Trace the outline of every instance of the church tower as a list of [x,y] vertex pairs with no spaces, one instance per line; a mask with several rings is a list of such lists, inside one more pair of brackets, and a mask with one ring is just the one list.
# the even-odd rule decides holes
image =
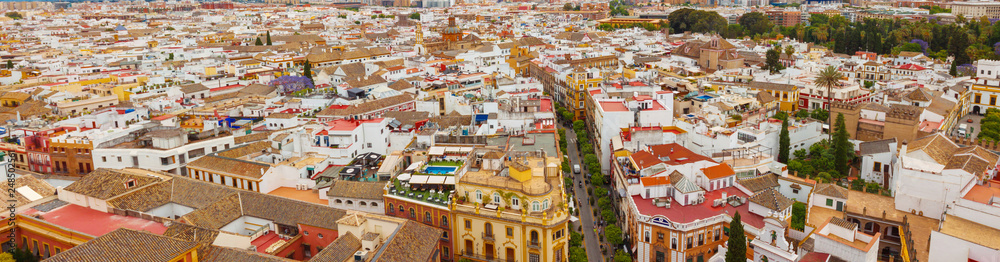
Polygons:
[[416,34],[416,43],[414,49],[417,53],[421,54],[425,54],[426,53],[426,49],[424,48],[423,37],[422,28],[422,24],[418,21],[416,24],[415,32]]

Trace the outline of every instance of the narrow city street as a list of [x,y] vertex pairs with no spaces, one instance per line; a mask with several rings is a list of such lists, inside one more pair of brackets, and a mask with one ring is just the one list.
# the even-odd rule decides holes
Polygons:
[[[588,261],[606,261],[601,251],[599,239],[594,230],[594,217],[587,190],[588,185],[585,181],[585,169],[580,174],[570,173],[574,177],[573,184],[574,190],[579,209],[579,219],[578,223],[574,225],[574,231],[578,225],[582,225],[582,231],[585,240],[584,244],[588,257]],[[570,158],[570,165],[579,164],[583,170],[585,165],[581,163],[577,148],[576,134],[571,127],[567,128],[563,127],[566,131],[567,149],[566,155]]]

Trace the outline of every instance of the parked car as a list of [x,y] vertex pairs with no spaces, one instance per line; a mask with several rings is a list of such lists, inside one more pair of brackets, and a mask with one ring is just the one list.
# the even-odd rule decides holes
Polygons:
[[581,172],[581,168],[579,164],[574,164],[573,167],[573,171],[575,174],[579,174]]

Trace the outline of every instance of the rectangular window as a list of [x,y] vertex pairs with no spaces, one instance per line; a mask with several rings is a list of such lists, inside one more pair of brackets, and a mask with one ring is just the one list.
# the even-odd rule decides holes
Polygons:
[[671,249],[677,249],[677,239],[675,238],[671,238]]
[[506,227],[506,234],[508,237],[512,237],[513,235],[513,228],[511,227]]
[[993,106],[997,105],[996,102],[996,98],[998,98],[994,95],[991,95],[990,98],[990,105],[995,105]]
[[107,162],[107,157],[106,156],[102,156],[102,158],[101,156],[102,162]]
[[687,243],[686,247],[687,249],[691,249],[693,246],[693,239],[692,237],[688,237],[687,239]]
[[831,206],[832,208],[833,204],[833,199],[827,199],[826,204],[827,206]]
[[873,172],[881,172],[881,166],[882,166],[880,162],[875,162],[873,166]]
[[471,229],[471,221],[467,219],[463,222],[465,222],[465,228],[467,229]]

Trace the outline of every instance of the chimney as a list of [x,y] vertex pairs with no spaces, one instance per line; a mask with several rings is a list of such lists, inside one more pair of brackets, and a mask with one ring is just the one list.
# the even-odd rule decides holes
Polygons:
[[564,56],[565,60],[569,61],[572,60],[571,55],[572,54],[565,54]]

